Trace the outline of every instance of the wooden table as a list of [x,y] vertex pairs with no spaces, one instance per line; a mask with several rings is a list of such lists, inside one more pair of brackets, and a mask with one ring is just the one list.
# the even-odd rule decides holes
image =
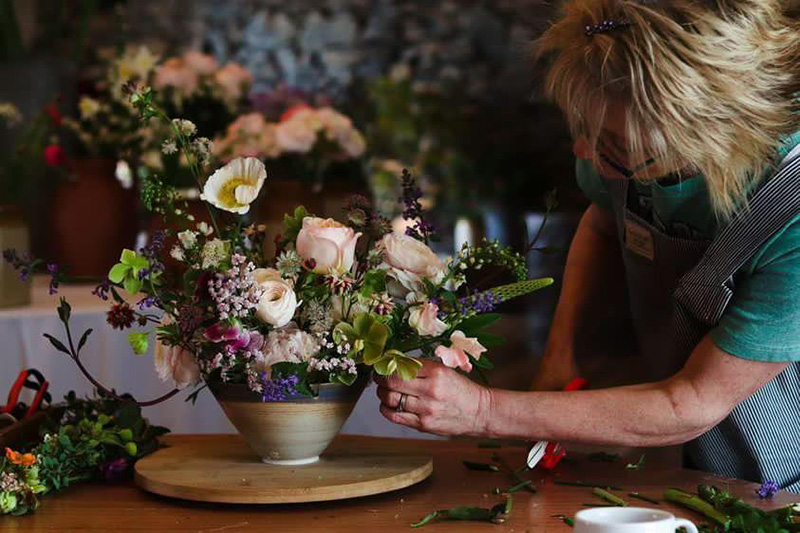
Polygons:
[[[495,452],[512,468],[522,465],[527,451],[523,447],[504,446],[500,449],[478,448],[476,441],[434,441],[405,440],[393,442],[413,453],[424,451],[434,456],[434,472],[430,478],[415,486],[395,492],[365,498],[324,503],[268,506],[203,504],[154,496],[130,484],[115,485],[87,484],[71,488],[61,494],[45,497],[41,508],[33,515],[16,518],[0,518],[0,530],[77,531],[99,530],[106,531],[132,530],[149,531],[275,531],[286,532],[347,531],[410,531],[409,525],[434,510],[459,505],[490,507],[502,500],[490,492],[496,487],[507,488],[515,483],[506,472],[467,471],[461,460],[489,462]],[[526,476],[533,480],[538,493],[519,492],[514,495],[514,508],[509,520],[501,525],[466,522],[443,522],[429,525],[420,530],[508,532],[570,531],[569,527],[551,516],[559,514],[574,516],[584,502],[598,502],[588,488],[555,485],[554,480],[579,480],[620,485],[625,490],[622,494],[631,504],[650,505],[627,497],[626,493],[633,490],[659,499],[665,488],[675,487],[693,491],[698,484],[714,484],[767,509],[800,501],[800,495],[780,493],[771,501],[760,502],[754,492],[758,485],[738,480],[720,478],[706,473],[665,467],[652,460],[640,471],[626,470],[625,463],[638,460],[638,455],[611,463],[592,461],[575,454],[553,474],[536,471]],[[177,435],[165,438],[166,444],[195,439],[216,439],[223,446],[224,436]],[[703,517],[667,504],[657,506],[699,523]],[[355,446],[363,445],[366,437],[340,436],[344,441]],[[383,439],[371,439],[378,446]]]

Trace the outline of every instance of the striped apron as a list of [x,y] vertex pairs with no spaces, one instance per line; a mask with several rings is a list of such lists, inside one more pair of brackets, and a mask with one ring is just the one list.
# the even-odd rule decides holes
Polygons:
[[[625,267],[630,309],[640,351],[646,363],[646,380],[663,380],[680,370],[697,344],[721,318],[734,293],[734,274],[778,231],[800,213],[800,147],[796,147],[770,179],[765,181],[752,197],[749,211],[737,216],[710,242],[670,236],[630,209],[636,193],[629,180],[608,180]],[[711,430],[684,446],[687,466],[723,475],[757,481],[773,480],[789,492],[800,492],[800,362],[795,362],[762,388],[735,408],[725,420]]]

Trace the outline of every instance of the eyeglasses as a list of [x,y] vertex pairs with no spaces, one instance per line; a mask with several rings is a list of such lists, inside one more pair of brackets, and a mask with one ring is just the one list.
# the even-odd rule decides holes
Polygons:
[[[606,164],[628,179],[633,178],[636,173],[650,166],[656,162],[655,158],[649,158],[644,162],[636,166],[632,169],[629,169],[611,158],[603,152],[599,152],[600,159]],[[598,144],[601,149],[607,148],[604,142],[600,139],[597,140]]]

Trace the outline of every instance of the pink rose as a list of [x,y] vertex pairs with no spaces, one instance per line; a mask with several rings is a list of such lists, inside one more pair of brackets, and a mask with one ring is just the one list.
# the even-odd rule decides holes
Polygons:
[[315,263],[314,272],[326,274],[333,270],[342,271],[349,271],[354,264],[356,241],[362,234],[332,219],[325,219],[313,217],[305,217],[295,245],[297,252],[304,260],[313,259]]
[[445,365],[452,368],[460,368],[466,372],[470,372],[473,368],[467,353],[476,359],[480,359],[482,353],[486,351],[485,347],[481,345],[477,338],[467,338],[463,332],[457,330],[452,333],[450,339],[451,343],[450,347],[441,346],[437,347],[435,352]]
[[191,353],[178,346],[168,346],[159,341],[156,341],[154,352],[154,363],[157,374],[162,381],[174,380],[176,388],[182,389],[188,386],[196,385],[201,379],[199,367],[195,356]]
[[246,69],[237,63],[232,62],[226,64],[214,74],[214,79],[221,88],[226,99],[233,101],[237,101],[245,95],[253,81],[252,74]]
[[218,69],[218,64],[216,60],[213,56],[196,51],[189,51],[184,54],[182,58],[187,67],[194,71],[197,74],[201,76],[207,76],[212,74]]
[[437,304],[426,302],[418,305],[415,305],[410,308],[409,324],[420,336],[438,336],[445,332],[448,328],[447,324],[438,318],[439,309]]
[[170,58],[157,68],[153,82],[154,88],[159,90],[168,87],[173,87],[181,93],[187,95],[194,93],[197,89],[198,83],[198,76],[196,72],[190,68],[179,58]]
[[422,291],[424,278],[436,283],[440,282],[444,276],[445,266],[441,259],[426,245],[418,240],[406,235],[391,233],[384,236],[381,242],[384,252],[384,266],[389,268],[388,274],[393,283],[390,283],[390,291],[394,296],[402,297],[410,291]]

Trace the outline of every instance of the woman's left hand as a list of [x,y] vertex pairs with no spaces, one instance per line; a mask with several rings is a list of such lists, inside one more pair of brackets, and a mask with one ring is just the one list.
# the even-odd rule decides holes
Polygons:
[[[487,434],[487,424],[491,402],[491,390],[479,385],[453,370],[439,363],[423,359],[423,366],[415,379],[406,381],[398,376],[383,377],[376,375],[374,379],[378,385],[377,394],[381,402],[380,410],[384,417],[395,423],[411,427],[419,430],[444,436],[463,435],[479,436]],[[403,411],[398,411],[402,394],[406,395]]]

